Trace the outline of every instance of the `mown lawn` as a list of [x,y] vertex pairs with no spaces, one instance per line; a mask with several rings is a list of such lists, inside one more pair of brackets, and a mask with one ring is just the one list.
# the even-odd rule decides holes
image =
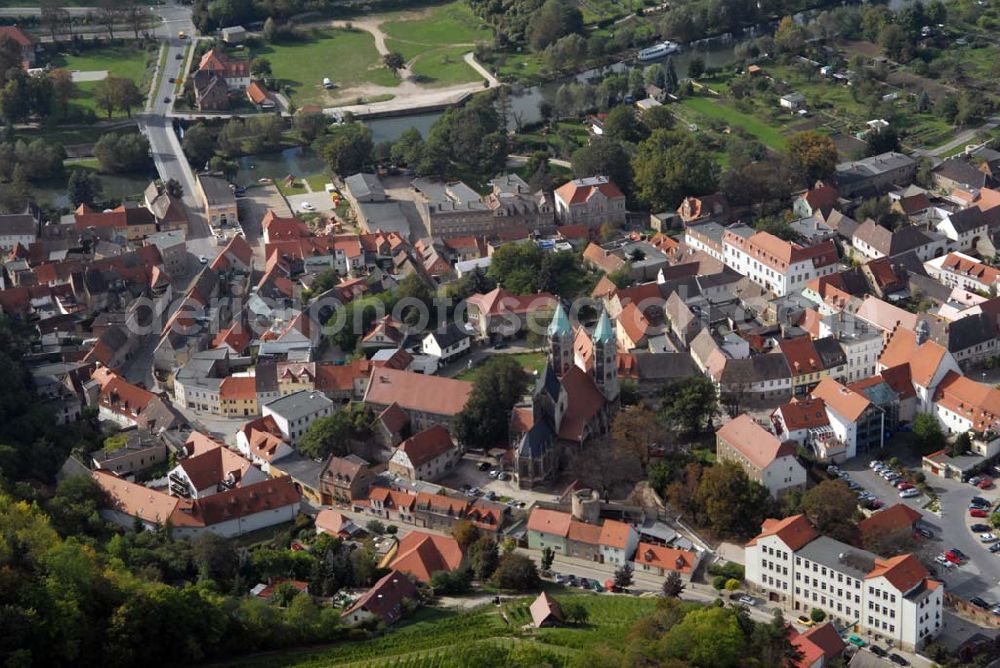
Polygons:
[[492,40],[492,30],[472,14],[466,3],[454,2],[425,10],[417,19],[409,12],[383,22],[380,26],[387,36],[386,46],[391,50],[399,52],[410,65],[411,72],[420,77],[427,86],[447,86],[474,81],[480,77],[463,59],[464,54],[470,52],[476,42]]
[[[130,79],[136,83],[143,95],[147,94],[154,60],[159,56],[159,50],[150,51],[132,46],[121,45],[86,49],[77,54],[57,54],[50,60],[53,68],[63,68],[73,71],[107,71],[108,75]],[[75,83],[75,92],[71,104],[94,110],[99,119],[107,119],[106,111],[98,108],[94,95],[99,81]],[[113,117],[125,117],[124,113],[116,111]],[[141,107],[133,111],[141,111]]]
[[340,90],[367,83],[389,87],[398,86],[399,80],[392,72],[383,66],[371,34],[360,30],[324,29],[311,31],[303,40],[282,44],[270,44],[254,51],[253,56],[263,56],[270,61],[273,74],[281,86],[290,86],[294,103],[299,106],[309,103],[324,104],[330,98],[322,83],[324,78],[329,78]]
[[687,97],[682,100],[682,104],[693,111],[706,117],[741,127],[768,147],[777,150],[784,150],[786,143],[786,138],[781,130],[766,123],[755,116],[738,111],[726,102],[718,98],[700,97]]
[[438,46],[459,45],[473,45],[477,42],[492,40],[492,33],[488,26],[477,18],[465,2],[454,2],[431,8],[421,13],[420,18],[413,18],[411,12],[395,17],[390,15],[387,21],[381,24],[381,28],[388,37],[417,44]]
[[[530,373],[540,372],[545,368],[546,360],[546,354],[540,351],[539,352],[521,353],[512,353],[504,356],[512,358],[522,365],[522,367]],[[455,377],[460,380],[474,381],[483,365],[489,357],[470,369],[466,369]],[[494,356],[501,356],[499,353]]]

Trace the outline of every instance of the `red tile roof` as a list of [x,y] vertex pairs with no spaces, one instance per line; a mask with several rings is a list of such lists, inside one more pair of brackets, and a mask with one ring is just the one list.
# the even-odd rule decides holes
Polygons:
[[787,362],[794,376],[814,373],[824,370],[822,360],[815,348],[811,338],[803,336],[792,339],[782,339],[779,343],[779,347]]
[[615,548],[622,549],[627,546],[630,534],[634,531],[629,524],[615,520],[606,519],[601,527],[600,544]]
[[697,561],[697,555],[691,551],[650,544],[651,543],[640,542],[637,547],[633,562],[642,565],[647,565],[670,571],[675,571],[681,574],[691,574]]
[[874,513],[869,517],[858,523],[858,528],[861,534],[870,533],[886,533],[905,528],[911,528],[923,516],[920,512],[902,503],[898,503],[883,510]]
[[220,385],[220,390],[219,395],[221,400],[247,400],[256,399],[256,378],[253,376],[230,376],[223,379]]
[[346,617],[360,610],[365,610],[389,624],[393,623],[401,617],[403,612],[402,603],[404,599],[417,599],[417,589],[407,576],[394,570],[381,579],[370,589],[342,613],[342,617]]
[[556,298],[548,293],[538,293],[530,295],[515,295],[498,286],[489,293],[471,295],[467,300],[467,306],[476,306],[481,313],[494,316],[506,313],[515,314],[524,314],[541,310],[554,310],[556,303]]
[[421,582],[429,583],[433,573],[441,571],[452,572],[460,566],[463,558],[463,552],[457,541],[451,537],[415,531],[411,531],[403,537],[398,546],[397,555],[390,565],[393,569],[411,575]]
[[823,400],[827,406],[850,422],[858,420],[871,403],[866,396],[843,385],[831,377],[825,377],[812,392],[812,396]]
[[865,580],[883,576],[898,590],[905,593],[929,577],[929,572],[914,554],[905,554],[887,559],[876,559],[875,568],[866,576]]
[[464,408],[474,385],[470,382],[386,368],[377,368],[372,370],[368,388],[364,399],[365,403],[388,406],[395,403],[405,410],[409,410],[437,415],[448,416],[456,415]]
[[535,507],[530,514],[527,526],[528,530],[543,533],[565,537],[568,536],[572,519],[571,515],[563,512]]
[[953,371],[949,371],[940,382],[934,396],[935,403],[972,422],[972,429],[979,432],[994,428],[1000,423],[1000,391],[990,385],[980,383]]
[[718,439],[725,442],[745,456],[757,469],[764,469],[778,458],[795,454],[795,445],[791,442],[782,443],[776,436],[761,427],[749,414],[743,414],[720,427],[716,433]]
[[761,533],[746,543],[747,547],[755,545],[758,540],[770,536],[776,536],[793,551],[798,550],[819,536],[819,532],[809,523],[805,516],[800,514],[779,520],[775,519],[766,519],[763,524]]
[[574,204],[586,202],[597,192],[601,192],[606,197],[610,199],[621,198],[625,196],[618,187],[610,181],[606,181],[592,185],[584,185],[583,180],[575,179],[564,184],[555,190],[555,194],[568,204]]
[[420,432],[405,440],[398,446],[398,450],[405,454],[414,468],[419,467],[456,448],[450,434],[446,428],[440,425],[435,425],[425,430]]

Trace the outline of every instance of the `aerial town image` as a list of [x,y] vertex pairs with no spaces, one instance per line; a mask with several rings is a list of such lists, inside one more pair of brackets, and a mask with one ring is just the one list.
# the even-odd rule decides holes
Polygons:
[[1000,668],[1000,0],[0,0],[0,668],[310,667],[413,668]]

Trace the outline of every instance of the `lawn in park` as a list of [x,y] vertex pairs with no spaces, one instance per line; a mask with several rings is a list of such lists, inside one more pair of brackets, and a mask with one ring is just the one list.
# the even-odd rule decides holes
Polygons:
[[452,2],[425,10],[416,17],[410,12],[388,16],[381,28],[388,38],[430,46],[471,45],[492,40],[492,33],[488,26],[477,18],[465,2]]
[[383,65],[371,33],[359,30],[334,29],[311,30],[303,39],[287,43],[267,45],[254,51],[254,57],[261,56],[270,60],[273,74],[281,86],[290,86],[293,102],[298,106],[309,103],[323,104],[329,97],[329,92],[323,88],[323,78],[329,78],[340,90],[367,84],[390,87],[398,85],[399,79]]
[[455,2],[425,10],[415,17],[412,13],[401,14],[381,24],[381,28],[387,35],[386,44],[389,50],[401,53],[415,75],[419,77],[421,82],[429,86],[446,86],[475,81],[482,77],[463,60],[464,54],[472,51],[475,43],[492,40],[492,31],[474,15],[465,3]]
[[[72,71],[107,71],[109,76],[128,78],[135,82],[143,94],[147,94],[155,59],[159,58],[159,49],[152,51],[129,45],[117,45],[83,49],[77,54],[65,52],[54,55],[50,61],[53,68],[63,68]],[[94,96],[98,81],[76,83],[72,104],[94,110],[100,120],[107,119],[106,112],[98,107]],[[125,117],[124,113],[116,111],[113,117]],[[141,107],[133,112],[141,111]]]
[[[547,360],[546,353],[540,352],[518,353],[514,353],[506,354],[505,356],[512,358],[521,364],[524,369],[530,373],[541,372],[544,368]],[[474,381],[482,367],[490,357],[469,369],[465,369],[455,377],[460,380]]]

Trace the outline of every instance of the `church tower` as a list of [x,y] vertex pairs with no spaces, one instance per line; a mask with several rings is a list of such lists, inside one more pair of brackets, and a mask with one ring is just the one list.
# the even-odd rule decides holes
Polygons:
[[561,302],[559,301],[547,331],[549,342],[549,364],[556,372],[557,376],[561,378],[570,368],[573,364],[573,331],[568,318]]
[[619,387],[617,375],[617,343],[614,328],[606,311],[602,311],[599,321],[594,331],[592,339],[594,348],[594,354],[593,377],[596,384],[609,402],[616,400],[619,393]]

